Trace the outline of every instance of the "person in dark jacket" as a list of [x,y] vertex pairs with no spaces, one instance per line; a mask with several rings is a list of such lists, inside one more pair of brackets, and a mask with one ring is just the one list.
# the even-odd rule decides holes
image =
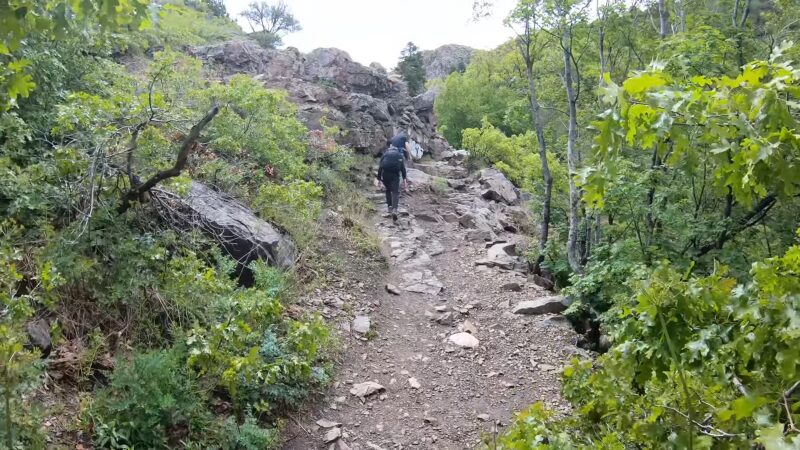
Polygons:
[[386,191],[386,200],[388,209],[394,221],[396,221],[399,204],[400,188],[401,177],[404,189],[407,188],[407,177],[405,163],[406,148],[408,141],[406,136],[402,134],[398,134],[391,140],[391,144],[388,149],[384,152],[380,160],[377,178],[384,184]]

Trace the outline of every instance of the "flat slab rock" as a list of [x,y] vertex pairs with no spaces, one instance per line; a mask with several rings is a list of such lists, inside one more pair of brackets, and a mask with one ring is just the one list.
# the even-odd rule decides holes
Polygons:
[[369,381],[366,382],[354,384],[352,389],[349,391],[353,395],[362,398],[378,393],[382,392],[386,389],[383,386],[375,382]]
[[178,200],[184,208],[191,212],[188,223],[178,223],[180,227],[198,229],[217,240],[220,246],[232,257],[244,265],[256,259],[263,259],[271,265],[283,268],[292,267],[297,256],[297,250],[293,241],[270,224],[256,216],[254,212],[230,196],[214,190],[209,186],[199,182],[192,181],[189,193],[186,197]]
[[561,296],[548,296],[518,303],[513,309],[513,313],[527,315],[550,314],[556,314],[561,313],[567,309],[568,305],[566,299]]
[[476,348],[479,344],[479,340],[469,333],[465,332],[461,332],[450,336],[448,339],[449,341],[459,347],[466,348]]

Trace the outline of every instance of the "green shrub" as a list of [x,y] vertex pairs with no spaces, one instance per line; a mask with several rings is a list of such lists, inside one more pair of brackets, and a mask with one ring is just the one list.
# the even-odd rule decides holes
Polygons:
[[206,407],[207,396],[200,389],[194,375],[186,369],[181,352],[174,350],[160,350],[147,353],[136,354],[121,364],[112,374],[109,386],[99,391],[87,414],[87,420],[93,431],[93,443],[100,448],[174,448],[181,441],[188,440],[202,433],[210,421],[210,415]]
[[205,383],[223,388],[231,398],[237,411],[243,411],[250,405],[260,413],[273,412],[278,408],[297,405],[307,394],[309,389],[326,382],[326,376],[322,367],[323,350],[328,344],[328,331],[319,317],[304,322],[283,317],[283,305],[263,289],[236,290],[231,296],[226,311],[220,311],[220,320],[208,327],[196,327],[190,331],[187,340],[190,350],[189,365],[201,375]]
[[321,187],[312,181],[295,180],[290,180],[285,184],[268,183],[261,186],[258,190],[254,203],[261,216],[287,229],[296,241],[302,246],[306,245],[311,242],[316,232],[316,220],[321,212],[323,191]]
[[726,267],[718,266],[714,274],[700,278],[690,278],[663,265],[644,281],[633,284],[635,295],[618,299],[607,321],[615,346],[594,362],[575,360],[564,369],[563,395],[575,407],[571,417],[560,420],[537,405],[520,415],[498,447],[504,449],[553,448],[746,448],[787,449],[800,447],[800,434],[792,425],[800,420],[797,381],[800,376],[800,335],[798,328],[800,285],[800,247],[794,245],[784,255],[753,264],[750,283],[740,284],[728,276]]

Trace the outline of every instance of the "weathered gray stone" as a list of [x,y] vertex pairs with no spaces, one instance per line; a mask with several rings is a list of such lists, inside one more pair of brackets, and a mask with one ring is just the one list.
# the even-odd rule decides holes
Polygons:
[[469,333],[465,332],[461,332],[450,336],[449,341],[457,346],[464,348],[476,348],[479,344],[479,340]]
[[522,290],[522,286],[518,283],[513,282],[509,282],[501,286],[501,290],[503,291],[514,292],[521,292]]
[[394,295],[399,295],[402,293],[401,292],[398,287],[392,284],[386,284],[385,289],[386,287],[386,291]]
[[356,316],[353,322],[352,326],[352,330],[360,334],[365,334],[370,331],[371,323],[369,316]]
[[271,265],[283,268],[291,268],[297,256],[297,250],[292,240],[267,222],[257,217],[254,212],[231,197],[199,182],[192,181],[189,193],[185,198],[176,199],[177,206],[189,212],[182,221],[176,221],[175,225],[183,229],[199,229],[218,242],[227,254],[239,263],[242,272],[249,263],[257,259],[262,259]]
[[549,296],[521,302],[515,306],[513,312],[516,314],[534,315],[541,314],[557,314],[566,310],[567,306],[564,297],[560,296]]
[[509,205],[516,204],[519,200],[517,193],[512,183],[499,171],[495,169],[483,169],[480,173],[480,177],[479,181],[484,189],[481,194],[483,198],[499,202],[503,202]]
[[322,428],[332,428],[341,426],[341,423],[328,420],[323,418],[324,419],[321,419],[317,420],[316,424]]
[[43,319],[37,319],[26,324],[26,330],[29,337],[29,341],[32,346],[39,349],[42,353],[42,355],[47,356],[50,352],[52,348],[52,342],[50,332],[50,325]]
[[490,241],[494,239],[495,237],[494,233],[490,230],[469,230],[465,235],[465,240],[472,242],[481,242]]
[[325,438],[325,442],[327,443],[331,443],[337,440],[341,437],[342,433],[341,428],[337,427],[336,427],[329,429],[326,433]]
[[372,381],[368,381],[362,383],[354,384],[350,391],[351,394],[357,397],[364,398],[377,393],[383,392],[386,389],[381,385]]
[[508,257],[513,257],[517,256],[516,248],[516,244],[512,243],[499,243],[492,246],[488,249],[488,259],[496,259]]

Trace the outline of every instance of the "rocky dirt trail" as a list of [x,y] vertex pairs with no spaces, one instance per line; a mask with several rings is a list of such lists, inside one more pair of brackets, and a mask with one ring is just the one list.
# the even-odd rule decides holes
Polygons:
[[[518,254],[527,239],[515,232],[525,226],[525,210],[518,206],[518,194],[499,172],[488,169],[468,178],[456,155],[444,155],[446,160],[409,170],[414,189],[400,203],[405,209],[398,222],[377,213],[373,222],[390,267],[385,279],[373,279],[349,294],[344,289],[334,301],[327,293],[318,302],[347,312],[338,315],[343,352],[336,368],[336,380],[323,401],[289,427],[285,449],[470,449],[501,432],[515,413],[540,400],[559,411],[569,411],[560,397],[559,368],[576,353],[585,353],[574,345],[578,338],[565,319],[556,313],[564,310],[563,300],[528,279]],[[369,193],[381,213],[385,210],[380,192]]]

